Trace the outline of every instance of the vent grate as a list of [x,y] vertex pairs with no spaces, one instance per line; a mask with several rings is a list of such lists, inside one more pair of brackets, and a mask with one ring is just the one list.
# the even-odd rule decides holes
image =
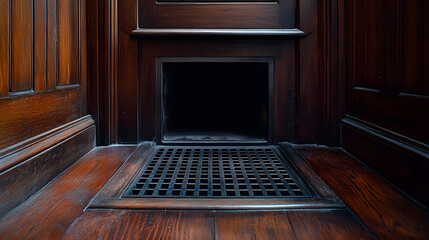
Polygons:
[[193,198],[197,197],[218,198],[281,198],[310,197],[308,192],[278,152],[277,147],[272,146],[252,147],[173,147],[159,146],[141,172],[123,196],[128,197],[164,197]]

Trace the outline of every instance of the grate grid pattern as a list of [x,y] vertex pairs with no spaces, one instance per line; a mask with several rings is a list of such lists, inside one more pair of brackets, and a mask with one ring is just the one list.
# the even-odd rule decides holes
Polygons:
[[155,152],[136,179],[125,193],[123,197],[175,197],[190,198],[197,197],[220,198],[233,198],[250,197],[259,198],[310,197],[307,190],[292,171],[274,146],[242,147],[174,147],[158,146]]

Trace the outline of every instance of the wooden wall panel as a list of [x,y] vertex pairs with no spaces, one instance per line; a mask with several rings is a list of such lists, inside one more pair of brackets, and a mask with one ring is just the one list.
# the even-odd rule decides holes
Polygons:
[[[0,149],[9,147],[20,142],[83,116],[87,114],[86,99],[86,11],[82,15],[80,9],[85,8],[86,0],[18,0],[14,1],[0,0],[0,56],[1,60],[0,83]],[[61,84],[74,84],[66,88],[57,86],[57,82]],[[57,34],[60,29],[62,34]],[[56,43],[60,40],[60,46]]]
[[58,72],[58,41],[57,14],[58,16],[57,9],[57,0],[47,0],[47,59],[47,65],[46,69],[47,73],[47,89],[55,89],[57,84]]
[[47,78],[46,66],[47,62],[46,49],[47,51],[47,36],[46,32],[47,26],[47,19],[46,10],[47,12],[46,0],[34,0],[34,91],[42,91],[46,90]]
[[10,19],[9,12],[10,7],[9,4],[9,0],[0,0],[0,8],[3,12],[0,16],[0,98],[8,95],[9,89],[9,78],[10,68],[9,55],[10,57],[9,50],[9,39],[10,35],[9,20]]
[[71,16],[70,21],[70,42],[71,60],[70,67],[71,71],[70,73],[71,77],[70,80],[70,84],[77,84],[78,82],[78,75],[79,69],[78,71],[79,63],[79,51],[78,53],[79,47],[79,1],[81,0],[71,0],[70,7],[70,12]]
[[413,0],[409,1],[401,0],[391,1],[379,0],[375,1],[366,0],[350,2],[348,10],[351,16],[347,19],[350,23],[347,55],[349,59],[348,67],[349,71],[348,86],[349,103],[347,107],[347,114],[361,118],[387,128],[425,143],[429,143],[429,130],[427,126],[429,119],[429,93],[425,88],[429,81],[424,72],[429,71],[425,68],[424,49],[428,44],[423,37],[428,30],[427,24],[425,28],[423,9],[425,0]]
[[33,10],[33,0],[17,0],[11,2],[12,27],[11,32],[11,53],[12,57],[11,63],[12,71],[10,91],[15,92],[24,91],[33,89],[32,59],[33,45],[33,20],[32,22]]
[[58,46],[59,58],[58,62],[59,70],[57,85],[66,85],[70,84],[71,78],[71,41],[72,43],[71,34],[71,0],[59,0],[58,3]]
[[421,182],[426,176],[419,170],[427,168],[429,156],[429,92],[427,88],[429,83],[426,51],[429,43],[426,39],[429,33],[426,14],[428,2],[423,0],[354,0],[346,2],[343,19],[346,23],[345,41],[346,55],[346,93],[347,97],[346,112],[346,117],[343,121],[342,144],[344,148],[411,195],[426,204],[428,197],[418,188],[409,187],[406,183]]

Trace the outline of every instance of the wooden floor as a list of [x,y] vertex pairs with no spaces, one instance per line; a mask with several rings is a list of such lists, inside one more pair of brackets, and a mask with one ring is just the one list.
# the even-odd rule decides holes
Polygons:
[[136,146],[116,146],[96,148],[19,207],[0,220],[0,239],[177,239],[429,239],[429,211],[415,203],[357,161],[340,150],[311,146],[294,146],[299,156],[305,159],[311,166],[345,203],[348,207],[341,209],[254,211],[223,211],[106,209],[88,208],[91,201],[132,154],[136,150]]

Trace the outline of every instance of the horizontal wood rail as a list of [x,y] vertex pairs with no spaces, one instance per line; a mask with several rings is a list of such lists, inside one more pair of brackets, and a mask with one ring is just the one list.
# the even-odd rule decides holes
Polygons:
[[147,29],[139,29],[133,30],[131,34],[135,36],[147,37],[152,36],[156,37],[157,36],[256,36],[265,36],[288,37],[303,37],[307,35],[300,29],[236,29],[195,29],[163,28],[151,29],[145,28]]

